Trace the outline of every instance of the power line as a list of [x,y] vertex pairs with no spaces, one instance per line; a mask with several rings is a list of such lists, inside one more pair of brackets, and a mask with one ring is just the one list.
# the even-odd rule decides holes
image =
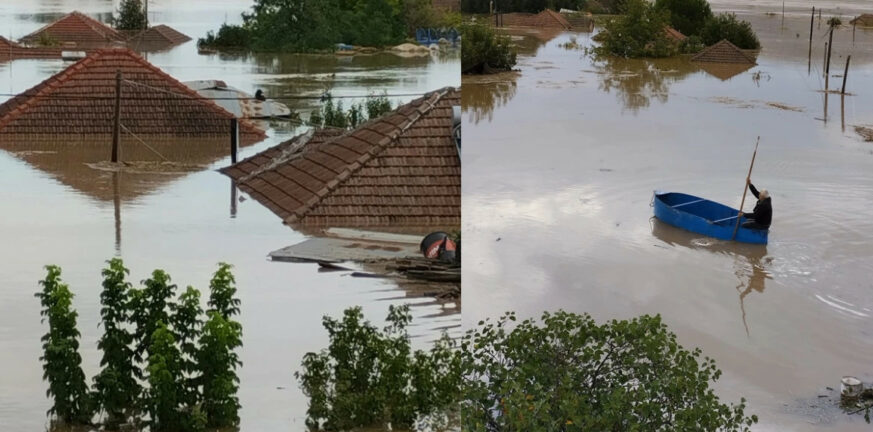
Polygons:
[[[339,99],[350,99],[387,98],[421,96],[427,93],[404,93],[386,94],[350,95],[336,95],[304,96],[284,96],[270,97],[265,100],[316,100]],[[0,93],[0,96],[7,97],[31,97],[44,96],[55,99],[76,100],[115,100],[114,96],[61,95],[63,94],[41,95],[38,93],[31,93],[26,92],[18,94],[8,93]],[[197,97],[154,88],[153,89],[179,97],[185,97],[194,100],[227,100],[250,101],[261,101],[254,97],[207,97],[201,96]],[[169,100],[171,98],[155,97],[124,97],[123,100],[130,101]]]

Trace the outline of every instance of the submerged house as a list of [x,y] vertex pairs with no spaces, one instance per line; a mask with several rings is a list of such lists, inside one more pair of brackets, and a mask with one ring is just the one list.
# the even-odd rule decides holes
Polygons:
[[850,25],[851,24],[862,27],[873,27],[873,14],[862,14],[850,21]]
[[74,11],[55,21],[20,39],[21,43],[31,46],[47,45],[48,41],[66,48],[87,49],[103,48],[123,44],[127,37],[122,33],[101,22],[78,11]]
[[357,228],[420,234],[437,229],[458,229],[461,221],[461,166],[458,147],[453,137],[453,107],[460,105],[460,88],[445,88],[427,94],[353,130],[324,129],[308,133],[220,170],[235,180],[240,189],[278,215],[286,224],[303,231],[315,231],[330,228]]
[[157,25],[142,31],[136,34],[127,41],[127,45],[133,49],[139,51],[161,51],[192,40],[190,37],[166,25]]
[[509,13],[501,14],[500,21],[502,25],[513,27],[532,27],[539,28],[560,29],[567,30],[572,28],[572,26],[565,16],[550,9],[546,9],[537,14],[523,13]]
[[31,58],[61,59],[62,55],[62,48],[50,47],[27,47],[0,36],[0,61],[7,60]]
[[[116,73],[121,71],[120,121],[125,133],[141,137],[178,137],[228,140],[231,121],[235,116],[170,76],[127,48],[116,48],[96,51],[32,88],[0,105],[0,148],[17,138],[30,143],[39,137],[66,136],[65,143],[112,136],[116,90]],[[258,142],[265,137],[264,132],[245,121],[240,121],[241,143]]]
[[750,69],[757,64],[754,56],[739,48],[727,40],[723,40],[706,48],[695,55],[691,59],[692,62],[697,63],[699,67],[708,73],[724,81],[729,79]]

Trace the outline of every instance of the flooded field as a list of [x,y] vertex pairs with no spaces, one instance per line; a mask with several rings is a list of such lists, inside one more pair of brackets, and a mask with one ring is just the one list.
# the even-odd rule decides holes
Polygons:
[[[694,65],[686,58],[653,61],[635,60],[592,61],[581,49],[566,49],[567,45],[591,46],[590,34],[510,31],[520,48],[518,72],[486,77],[464,77],[465,155],[463,201],[465,248],[465,325],[513,309],[525,317],[560,308],[589,313],[599,320],[660,313],[685,346],[698,346],[725,371],[717,386],[719,396],[734,402],[744,395],[761,421],[755,430],[870,430],[859,416],[848,417],[817,397],[828,387],[837,388],[843,374],[873,380],[873,287],[869,277],[873,266],[873,145],[856,134],[853,126],[873,124],[873,31],[857,29],[853,47],[851,27],[844,26],[835,33],[830,88],[841,86],[846,55],[853,55],[844,102],[836,93],[825,98],[822,59],[826,23],[815,29],[811,67],[807,61],[809,17],[767,15],[762,11],[740,16],[752,22],[764,45],[756,66],[723,69]],[[652,190],[658,189],[690,193],[738,207],[757,136],[762,139],[751,181],[771,191],[775,217],[766,248],[714,241],[652,220]],[[728,8],[733,2],[718,2],[717,8]],[[754,203],[747,198],[745,209],[750,212]]]
[[[304,430],[306,401],[293,376],[304,353],[324,347],[327,337],[320,324],[323,314],[338,315],[348,306],[363,305],[365,315],[380,326],[390,304],[413,303],[413,332],[421,346],[435,339],[443,328],[458,334],[460,305],[441,306],[429,298],[407,297],[407,291],[388,280],[348,277],[341,273],[319,273],[316,265],[268,262],[266,253],[301,241],[305,237],[283,225],[278,217],[253,200],[233,201],[230,180],[214,170],[229,164],[227,147],[206,146],[176,157],[178,164],[115,174],[99,164],[109,150],[85,146],[78,152],[37,144],[0,152],[0,325],[0,430],[44,430],[48,403],[42,378],[40,337],[46,330],[40,322],[38,299],[32,297],[48,263],[62,266],[64,278],[76,295],[85,374],[92,377],[98,369],[100,271],[107,259],[119,255],[132,270],[130,281],[140,282],[155,268],[164,268],[181,288],[190,284],[204,291],[220,260],[234,264],[242,306],[243,341],[240,398],[243,431]],[[167,24],[196,39],[167,51],[147,54],[148,60],[179,80],[220,79],[249,93],[261,88],[270,98],[279,98],[306,119],[319,100],[294,98],[318,96],[327,90],[346,97],[386,91],[395,104],[447,85],[459,85],[459,54],[405,58],[388,54],[350,57],[285,55],[198,55],[195,40],[224,22],[239,22],[240,13],[248,8],[250,1],[187,1],[151,0],[150,17],[153,24]],[[14,40],[75,9],[104,19],[118,4],[109,0],[5,0],[0,3],[0,33]],[[58,60],[18,60],[0,63],[0,103],[64,69],[71,63]],[[277,121],[266,124],[269,139],[241,150],[241,159],[303,131],[296,123]],[[128,148],[125,154],[134,159],[148,159],[148,151]]]

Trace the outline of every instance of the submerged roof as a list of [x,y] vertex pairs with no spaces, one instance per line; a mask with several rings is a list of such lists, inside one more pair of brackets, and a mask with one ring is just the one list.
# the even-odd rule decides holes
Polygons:
[[254,119],[284,117],[288,117],[293,113],[287,105],[271,100],[259,100],[252,95],[231,86],[220,80],[200,80],[183,82],[186,86],[190,87],[203,97],[210,99],[223,108],[239,118]]
[[860,25],[861,26],[873,26],[873,14],[862,14],[850,21],[850,24]]
[[83,48],[92,48],[107,47],[116,42],[123,42],[126,38],[122,33],[78,11],[74,11],[32,33],[21,38],[22,42],[33,45],[38,44],[42,37],[48,37],[62,44],[68,44]]
[[666,26],[664,30],[668,38],[669,38],[677,42],[681,42],[687,39],[687,36],[686,36],[676,29],[670,26]]
[[128,41],[128,45],[135,49],[156,50],[161,50],[190,41],[190,37],[166,25],[156,25],[135,35]]
[[502,14],[502,21],[504,25],[509,26],[549,28],[554,28],[569,29],[572,27],[568,20],[560,14],[550,9],[546,9],[537,14],[523,13],[510,13]]
[[[116,71],[123,73],[121,108],[121,123],[126,129],[137,135],[189,137],[228,136],[233,115],[212,102],[206,99],[127,48],[98,50],[34,87],[0,105],[0,134],[30,135],[35,134],[72,134],[99,135],[112,133],[115,97]],[[263,132],[245,121],[240,121],[240,133],[244,140],[260,140],[265,136]]]
[[31,58],[61,58],[62,52],[61,48],[41,47],[25,47],[17,43],[0,36],[0,59]]
[[724,38],[719,42],[706,48],[695,55],[690,60],[697,62],[726,63],[747,64],[755,65],[756,61],[753,57],[742,50]]
[[311,138],[299,137],[297,142],[284,143],[286,149],[272,149],[221,170],[227,175],[238,180],[239,188],[280,216],[288,224],[325,228],[330,227],[446,228],[460,226],[461,167],[457,148],[452,136],[452,107],[460,104],[460,89],[444,88],[402,106],[378,119],[372,120],[351,131],[332,137],[338,131],[316,132]]
[[728,80],[750,69],[755,66],[754,64],[740,63],[711,63],[705,62],[698,65],[702,70],[724,81]]

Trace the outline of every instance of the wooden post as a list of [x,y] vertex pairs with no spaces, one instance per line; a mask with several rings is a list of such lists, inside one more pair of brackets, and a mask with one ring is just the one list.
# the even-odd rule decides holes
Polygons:
[[815,7],[813,6],[812,10],[812,14],[810,24],[809,40],[808,57],[808,75],[811,71],[811,56],[813,36],[813,28],[815,12]]
[[783,0],[782,5],[782,18],[781,27],[780,31],[784,31],[784,27],[785,9],[785,1]]
[[851,55],[848,55],[843,76],[843,81],[842,85],[841,94],[845,95],[847,77],[851,58]]
[[231,192],[230,215],[231,218],[235,218],[237,214],[237,203],[238,199],[237,194],[237,186],[235,180],[231,179]]
[[825,44],[823,54],[823,63],[822,67],[823,75],[825,74],[825,70],[826,66],[828,49],[828,44],[826,41]]
[[825,91],[824,96],[824,113],[823,120],[825,124],[827,124],[828,108],[828,101],[829,93]]
[[116,163],[119,161],[120,124],[120,112],[121,90],[122,74],[120,70],[117,70],[116,75],[116,82],[113,127],[113,135],[111,155],[111,162]]
[[857,21],[853,21],[853,29],[852,38],[853,48],[855,45],[855,33]]
[[237,163],[237,157],[239,134],[239,130],[238,119],[234,118],[231,121],[231,146],[230,150],[231,154],[231,161],[233,164]]
[[113,196],[114,208],[115,230],[115,248],[117,253],[121,253],[121,201],[120,192],[121,172],[115,171],[113,174],[113,189],[114,193]]
[[834,26],[830,26],[828,46],[827,50],[825,71],[826,75],[825,84],[825,90],[828,91],[829,87],[829,78],[830,74],[829,71],[832,49],[832,42]]
[[845,132],[845,94],[841,94],[841,126],[842,132]]

